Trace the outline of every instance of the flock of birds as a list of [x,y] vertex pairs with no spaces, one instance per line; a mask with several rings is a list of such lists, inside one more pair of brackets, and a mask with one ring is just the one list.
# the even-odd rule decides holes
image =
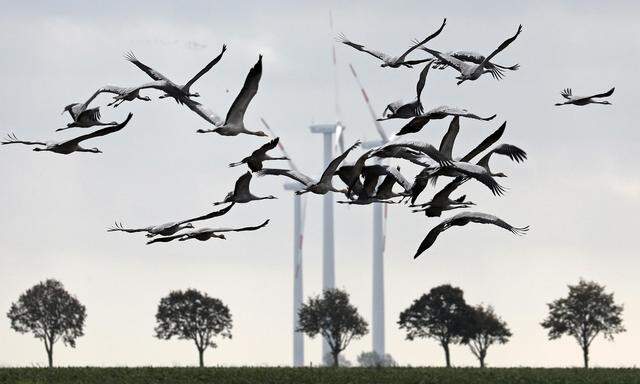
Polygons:
[[[297,194],[311,193],[315,194],[340,193],[346,197],[337,203],[364,205],[375,203],[395,204],[403,202],[429,217],[439,217],[446,211],[469,208],[476,205],[465,196],[452,197],[456,190],[470,180],[475,180],[488,188],[494,196],[501,196],[506,190],[496,179],[506,177],[504,173],[491,171],[490,162],[493,155],[505,156],[518,163],[527,159],[526,152],[513,144],[497,144],[505,132],[506,122],[465,155],[454,158],[453,147],[463,118],[487,121],[494,119],[496,115],[484,117],[460,108],[441,106],[424,111],[421,96],[429,70],[450,68],[458,72],[457,84],[476,80],[488,73],[496,80],[502,79],[507,71],[517,71],[520,65],[500,65],[491,60],[515,41],[522,31],[522,26],[487,56],[471,51],[456,51],[440,52],[425,45],[441,34],[446,24],[446,18],[439,29],[422,40],[415,40],[410,48],[397,57],[369,49],[340,35],[339,42],[379,59],[386,68],[411,68],[423,64],[416,87],[416,98],[412,102],[389,102],[378,120],[403,119],[409,120],[388,142],[364,152],[351,164],[346,159],[361,143],[357,141],[329,163],[318,180],[295,169],[263,167],[265,162],[289,159],[285,156],[268,155],[279,145],[279,137],[271,139],[244,158],[228,165],[234,167],[245,165],[250,169],[238,178],[233,189],[216,205],[227,204],[223,209],[184,220],[130,229],[117,221],[108,231],[133,233],[144,232],[149,239],[146,244],[194,239],[204,241],[214,238],[225,239],[224,233],[259,230],[268,224],[268,219],[259,225],[236,228],[195,228],[194,223],[226,215],[234,205],[275,198],[275,196],[257,196],[251,193],[250,185],[254,174],[261,176],[283,176],[301,183]],[[151,101],[149,96],[141,96],[140,91],[155,90],[162,92],[161,98],[172,98],[180,105],[184,105],[206,121],[212,128],[196,130],[200,133],[215,133],[225,136],[249,135],[268,137],[265,132],[245,128],[244,115],[252,99],[257,93],[262,73],[262,54],[249,72],[241,90],[231,105],[224,120],[194,99],[201,95],[191,90],[194,84],[221,60],[226,50],[224,45],[220,53],[184,85],[177,84],[156,70],[142,63],[130,51],[125,58],[150,77],[152,81],[133,87],[106,86],[99,88],[86,102],[69,104],[64,109],[73,121],[56,131],[78,128],[104,127],[69,140],[48,142],[20,140],[12,133],[1,144],[21,144],[35,146],[34,151],[48,151],[65,155],[76,152],[102,153],[99,149],[82,147],[81,142],[117,132],[126,127],[132,118],[131,112],[122,122],[101,122],[100,107],[90,108],[91,103],[102,93],[114,94],[113,99],[107,106],[117,107],[126,101]],[[442,232],[452,227],[471,223],[492,224],[518,235],[526,233],[530,227],[515,227],[496,216],[479,212],[463,211],[444,220],[430,230],[415,252],[414,259],[431,247]],[[451,122],[438,147],[425,142],[405,138],[407,134],[417,133],[431,121],[450,117]],[[589,96],[573,96],[570,88],[560,93],[566,100],[555,105],[611,104],[603,99],[613,94],[613,87],[610,91]],[[405,160],[422,168],[411,182],[400,171],[400,167],[382,164],[377,160],[391,158]],[[449,182],[426,202],[417,203],[418,198],[430,183],[435,186],[438,178],[451,178]],[[429,57],[409,59],[413,51],[424,51]],[[345,185],[341,188],[334,187],[333,180],[337,176]]]

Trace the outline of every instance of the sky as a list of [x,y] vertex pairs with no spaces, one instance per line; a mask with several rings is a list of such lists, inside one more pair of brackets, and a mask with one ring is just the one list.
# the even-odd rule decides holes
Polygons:
[[[522,68],[498,82],[489,76],[457,86],[453,70],[429,71],[422,99],[425,108],[446,105],[466,108],[480,115],[499,115],[491,122],[462,121],[454,152],[462,155],[507,120],[503,142],[523,147],[530,157],[521,165],[496,156],[490,165],[510,177],[499,180],[509,191],[499,199],[475,182],[461,188],[482,212],[496,214],[515,226],[531,225],[527,236],[517,237],[491,226],[472,225],[447,231],[427,253],[413,261],[413,253],[430,228],[441,220],[410,213],[405,206],[389,206],[385,260],[386,349],[401,365],[444,365],[442,349],[432,340],[407,341],[397,326],[398,313],[434,286],[445,283],[461,287],[469,304],[491,304],[515,334],[507,345],[491,347],[487,360],[490,366],[580,366],[580,349],[571,338],[549,342],[541,325],[549,302],[566,294],[568,286],[582,278],[603,283],[623,306],[626,331],[611,343],[598,338],[591,351],[593,366],[637,366],[640,337],[640,283],[635,213],[640,211],[640,134],[633,119],[640,83],[632,66],[640,60],[638,2],[498,2],[470,4],[434,1],[372,2],[231,2],[113,1],[97,5],[82,1],[57,2],[2,2],[0,18],[0,111],[0,132],[29,140],[50,140],[78,136],[82,129],[53,132],[70,121],[60,113],[66,104],[83,101],[104,84],[130,86],[149,81],[144,74],[122,58],[131,49],[141,61],[183,83],[228,45],[224,58],[191,89],[202,94],[201,101],[223,117],[259,54],[264,55],[261,85],[244,118],[248,129],[261,129],[260,116],[274,128],[300,169],[314,176],[322,171],[322,139],[308,131],[311,124],[344,121],[346,143],[378,137],[348,65],[355,66],[378,114],[390,101],[412,99],[419,70],[381,68],[375,59],[345,46],[337,46],[337,92],[341,115],[337,117],[331,47],[336,33],[396,56],[415,38],[431,34],[447,18],[445,30],[429,45],[438,50],[472,50],[489,53],[523,24],[523,34],[494,60],[507,66],[519,62]],[[148,226],[211,212],[213,202],[222,199],[245,169],[228,167],[265,141],[251,136],[225,137],[194,133],[208,124],[192,112],[150,91],[153,102],[130,102],[112,110],[109,95],[97,98],[104,121],[123,120],[129,111],[135,115],[125,130],[92,142],[103,154],[82,153],[63,156],[16,145],[0,147],[0,312],[5,313],[22,292],[43,279],[56,278],[87,307],[85,334],[74,349],[57,345],[54,358],[57,365],[138,366],[196,365],[197,353],[191,342],[153,338],[156,305],[170,290],[197,288],[227,303],[234,317],[233,337],[205,354],[206,365],[290,365],[292,360],[293,200],[280,178],[255,178],[251,188],[256,195],[278,195],[278,199],[240,205],[205,226],[253,226],[270,217],[271,223],[261,231],[229,234],[227,240],[146,245],[143,235],[106,232],[115,219],[131,226]],[[350,293],[352,301],[366,320],[371,320],[371,207],[336,205],[336,284]],[[322,197],[309,196],[304,249],[304,297],[321,293]],[[47,359],[41,341],[12,331],[5,316],[0,322],[0,366],[43,366]],[[616,86],[611,106],[555,107],[563,88],[572,87],[577,95],[600,92]],[[433,121],[412,138],[438,144],[450,120]],[[351,344],[344,354],[351,361],[372,347],[370,334]],[[305,364],[321,362],[320,340],[305,339]],[[475,359],[465,346],[452,347],[453,365],[476,365]],[[403,120],[383,124],[390,134],[400,129]],[[410,178],[419,170],[402,162],[403,172]],[[333,12],[334,34],[329,30],[329,12]]]

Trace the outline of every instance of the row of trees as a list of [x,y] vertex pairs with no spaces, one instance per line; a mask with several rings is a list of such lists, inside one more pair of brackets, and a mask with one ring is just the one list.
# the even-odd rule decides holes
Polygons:
[[446,366],[451,367],[450,344],[466,344],[479,361],[481,367],[484,367],[488,349],[492,345],[496,343],[504,344],[508,341],[512,334],[504,321],[496,315],[492,307],[486,307],[481,305],[473,307],[468,305],[465,300],[461,289],[450,285],[442,285],[432,289],[429,293],[423,295],[412,303],[410,307],[400,313],[400,318],[398,322],[400,329],[405,329],[407,340],[413,340],[417,338],[431,338],[436,340],[444,350]]
[[[60,340],[65,344],[75,349],[76,339],[84,335],[83,331],[86,317],[86,309],[76,297],[67,292],[58,280],[49,279],[34,286],[21,295],[17,302],[13,303],[7,315],[10,320],[12,329],[20,333],[31,333],[37,338],[43,340],[48,359],[49,368],[53,366],[53,345]],[[215,337],[231,338],[232,318],[230,310],[222,301],[193,289],[182,291],[172,291],[160,301],[156,315],[155,337],[165,340],[176,338],[194,342],[199,356],[199,366],[204,367],[204,352],[209,348],[216,348]]]
[[[406,309],[400,313],[398,324],[406,333],[406,339],[428,338],[436,340],[443,349],[447,367],[451,367],[450,346],[454,344],[466,344],[483,368],[490,345],[507,343],[512,334],[506,323],[496,314],[491,306],[471,306],[467,304],[462,289],[442,284],[418,298]],[[12,304],[8,314],[12,329],[20,333],[31,333],[45,344],[49,367],[53,366],[53,349],[56,342],[62,341],[64,345],[75,347],[77,339],[82,336],[86,317],[86,309],[77,298],[68,293],[59,281],[51,279],[39,283],[25,292]],[[582,349],[585,369],[589,364],[589,348],[598,334],[611,341],[614,335],[625,331],[622,322],[623,307],[615,303],[612,293],[606,293],[603,286],[582,280],[577,285],[569,286],[569,295],[549,303],[549,315],[541,324],[548,332],[549,339],[556,339],[566,335],[574,337]],[[165,340],[175,338],[193,341],[198,351],[200,367],[204,366],[204,352],[209,348],[217,348],[216,338],[231,338],[232,318],[229,308],[220,300],[193,289],[183,291],[173,291],[160,301],[156,315],[155,337]],[[352,341],[368,334],[368,324],[349,301],[349,295],[343,290],[333,289],[311,298],[300,308],[298,330],[313,338],[319,335],[329,344],[331,366],[341,365],[341,354]],[[358,360],[362,366],[387,366],[396,364],[389,355],[382,356],[369,352],[359,355]]]
[[[444,350],[446,366],[451,367],[450,352],[450,344],[461,343],[468,345],[472,353],[478,358],[481,367],[484,367],[488,348],[495,343],[506,343],[511,335],[506,323],[495,314],[493,308],[480,305],[473,307],[465,303],[462,289],[442,284],[414,301],[412,305],[401,313],[398,323],[400,328],[405,330],[407,339],[430,338],[437,340]],[[339,354],[346,349],[351,340],[359,338],[368,333],[368,324],[358,313],[356,308],[350,304],[348,294],[340,289],[325,290],[322,295],[311,299],[300,309],[298,330],[313,338],[320,334],[327,342],[331,351],[332,365],[336,366],[340,364]],[[385,365],[384,360],[377,356],[370,356],[369,359],[380,359],[380,365]],[[362,360],[367,358],[361,355]]]

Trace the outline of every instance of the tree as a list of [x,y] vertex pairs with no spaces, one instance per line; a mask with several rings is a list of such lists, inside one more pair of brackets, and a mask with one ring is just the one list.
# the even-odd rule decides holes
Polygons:
[[390,354],[381,355],[374,351],[368,352],[362,352],[357,358],[359,365],[363,367],[393,367],[397,365],[396,362]]
[[505,344],[512,335],[505,322],[499,317],[495,313],[491,306],[485,307],[481,305],[474,307],[469,307],[467,311],[467,320],[463,330],[463,335],[462,342],[470,347],[471,352],[478,358],[481,368],[485,368],[485,360],[488,348],[495,343]]
[[32,333],[38,339],[43,340],[48,359],[48,366],[53,367],[53,347],[57,341],[62,340],[64,344],[75,348],[77,338],[84,335],[83,330],[86,314],[86,308],[73,296],[68,293],[61,282],[53,279],[49,279],[32,287],[20,296],[17,302],[13,303],[7,315],[10,320],[12,329],[20,333]]
[[589,368],[589,349],[593,340],[601,333],[605,339],[612,340],[614,335],[625,331],[622,322],[623,305],[615,305],[613,294],[608,294],[604,292],[605,287],[593,282],[588,282],[581,279],[578,284],[573,286],[569,285],[569,293],[567,297],[558,299],[548,305],[549,309],[549,316],[540,324],[543,328],[548,329],[548,336],[550,340],[557,339],[564,335],[573,336],[581,347],[583,354],[584,368]]
[[167,296],[161,299],[156,316],[157,326],[155,327],[156,337],[160,339],[168,340],[175,336],[179,339],[190,340],[194,341],[199,354],[199,366],[204,367],[204,352],[208,347],[216,348],[217,344],[213,342],[213,337],[231,338],[232,320],[230,309],[217,298],[213,298],[194,289],[189,289],[185,291],[173,291]]
[[432,338],[437,340],[444,350],[446,366],[451,367],[449,345],[461,342],[465,319],[465,313],[468,307],[463,296],[463,291],[459,288],[446,284],[431,289],[429,293],[423,295],[408,308],[400,313],[400,317],[398,322],[400,329],[405,329],[407,333],[406,337],[409,341],[418,338]]
[[319,334],[324,338],[330,347],[333,360],[333,366],[339,366],[339,354],[346,349],[350,342],[368,333],[368,324],[358,313],[356,308],[349,301],[349,295],[344,291],[337,289],[324,290],[322,296],[310,297],[307,303],[303,304],[299,311],[299,325],[297,331],[305,333],[312,338]]

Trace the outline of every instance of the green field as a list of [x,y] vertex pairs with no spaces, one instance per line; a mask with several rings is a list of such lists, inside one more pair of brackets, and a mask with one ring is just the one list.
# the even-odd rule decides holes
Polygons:
[[37,383],[117,384],[134,383],[197,383],[220,384],[232,383],[243,384],[264,383],[283,384],[287,383],[304,384],[308,383],[341,384],[362,383],[387,384],[465,384],[470,383],[494,384],[526,384],[530,383],[551,384],[625,384],[629,383],[640,384],[640,369],[549,369],[527,368],[455,368],[451,369],[441,368],[314,368],[53,368],[1,368],[0,373],[0,383],[20,383],[24,384]]

